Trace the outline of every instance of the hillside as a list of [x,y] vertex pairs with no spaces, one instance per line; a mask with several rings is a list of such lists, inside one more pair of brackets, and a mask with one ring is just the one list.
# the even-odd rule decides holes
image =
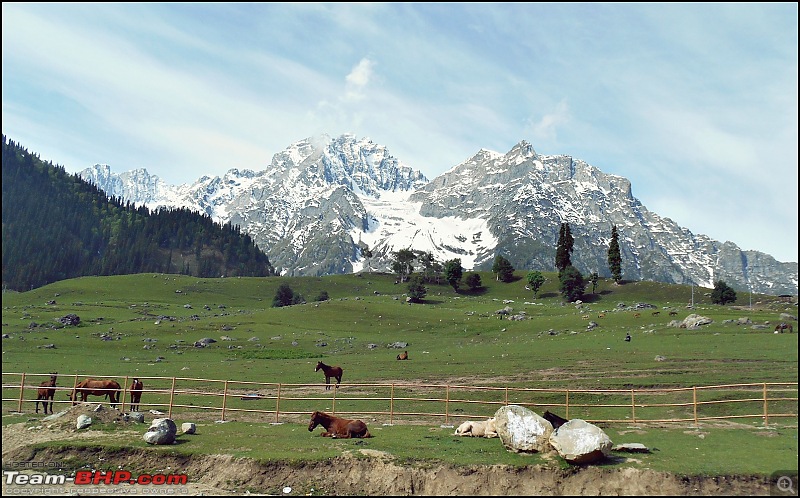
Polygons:
[[27,290],[60,280],[89,275],[116,275],[158,271],[198,276],[267,276],[275,273],[269,259],[239,227],[215,222],[211,218],[184,208],[149,210],[107,195],[103,191],[74,175],[67,174],[63,168],[41,160],[38,156],[3,136],[2,163],[2,258],[3,266],[2,281],[4,289]]

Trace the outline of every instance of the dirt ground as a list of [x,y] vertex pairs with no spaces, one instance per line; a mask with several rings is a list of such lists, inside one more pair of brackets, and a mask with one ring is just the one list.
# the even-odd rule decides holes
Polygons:
[[[339,457],[324,462],[284,464],[279,462],[265,464],[224,455],[187,456],[150,451],[146,449],[78,450],[67,447],[34,452],[29,445],[50,440],[128,440],[132,437],[141,437],[141,429],[126,428],[120,414],[114,410],[91,412],[96,405],[87,404],[70,408],[68,417],[33,427],[24,423],[5,425],[2,431],[2,459],[5,470],[12,464],[20,468],[39,462],[69,461],[73,457],[83,461],[117,465],[119,469],[150,468],[164,474],[185,473],[192,477],[186,485],[145,486],[128,484],[116,485],[27,485],[9,484],[3,478],[2,495],[107,495],[111,494],[213,496],[282,495],[288,496],[309,495],[360,495],[489,496],[576,495],[583,496],[616,495],[688,496],[697,495],[770,495],[767,479],[748,477],[722,477],[688,478],[648,470],[593,467],[562,469],[555,466],[532,466],[520,469],[506,466],[460,466],[436,465],[408,467],[396,462],[391,455],[372,450],[360,450],[361,456],[346,451]],[[114,420],[123,425],[116,431],[75,430],[72,424],[81,412],[107,423]]]

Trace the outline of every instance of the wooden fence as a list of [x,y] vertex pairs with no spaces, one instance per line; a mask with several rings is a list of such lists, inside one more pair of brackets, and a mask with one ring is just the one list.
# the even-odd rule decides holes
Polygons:
[[[233,420],[237,414],[256,414],[276,423],[295,421],[315,410],[325,411],[342,416],[381,416],[391,425],[400,420],[440,420],[445,424],[454,424],[458,419],[491,417],[501,405],[522,405],[538,413],[549,410],[568,419],[579,418],[595,423],[666,423],[673,422],[698,424],[702,421],[730,419],[759,419],[766,425],[777,419],[798,417],[798,383],[755,383],[656,389],[553,389],[406,383],[343,384],[326,389],[325,384],[292,384],[175,377],[143,377],[137,377],[145,383],[139,411],[150,409],[172,418],[174,413],[202,410],[217,412],[220,420]],[[49,379],[49,374],[3,373],[3,410],[21,412],[35,403],[40,381]],[[118,380],[121,387],[119,411],[129,410],[132,377],[71,374],[58,376],[60,383],[68,379],[67,386],[56,387],[56,407],[73,404],[68,398],[78,381],[89,377]]]

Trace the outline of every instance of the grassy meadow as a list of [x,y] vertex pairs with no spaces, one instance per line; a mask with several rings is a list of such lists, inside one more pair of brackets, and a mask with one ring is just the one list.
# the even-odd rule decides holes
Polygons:
[[[782,312],[797,316],[797,300],[739,292],[735,305],[711,305],[709,289],[648,282],[627,282],[620,286],[602,278],[594,293],[587,293],[582,304],[565,303],[558,292],[556,275],[550,272],[537,297],[525,289],[524,272],[512,283],[501,283],[485,271],[481,290],[455,292],[449,285],[429,285],[423,304],[405,303],[405,284],[395,284],[395,275],[373,273],[335,276],[201,279],[176,275],[154,274],[80,278],[58,282],[29,292],[3,294],[3,424],[17,421],[20,373],[28,375],[25,385],[38,385],[50,371],[58,371],[60,387],[71,387],[76,376],[116,377],[122,384],[135,375],[145,380],[144,405],[166,406],[173,377],[207,380],[177,381],[177,387],[187,390],[173,401],[186,405],[201,404],[192,389],[271,395],[277,387],[258,383],[281,384],[288,401],[281,401],[281,412],[306,414],[314,410],[361,413],[394,411],[448,413],[450,425],[467,416],[490,416],[504,402],[551,406],[550,410],[565,416],[565,390],[569,389],[570,418],[622,421],[604,427],[615,442],[633,422],[630,394],[619,390],[687,388],[683,393],[643,395],[635,403],[655,404],[705,401],[700,417],[762,413],[761,387],[692,391],[697,386],[798,382],[798,334],[773,334]],[[383,450],[462,462],[520,463],[531,459],[502,452],[485,455],[471,447],[482,441],[455,439],[439,418],[424,430],[407,423],[409,416],[390,422],[381,414],[369,417],[379,434],[397,431],[395,436],[368,440],[371,447],[419,439],[413,449],[388,448]],[[762,417],[734,418],[752,431],[716,427],[715,441],[741,442],[747,437],[781,446],[768,449],[777,456],[756,465],[763,472],[778,468],[797,468],[797,387],[785,395],[794,399],[770,402],[770,413],[794,413],[794,417],[770,418],[766,430]],[[309,438],[304,425],[270,425],[270,416],[241,421],[233,411],[228,426],[246,434],[290,433]],[[662,450],[679,452],[688,437],[695,445],[694,424],[677,424],[677,428],[644,428]],[[654,407],[637,409],[639,419],[691,418],[691,407]],[[318,360],[345,369],[341,389],[325,391],[323,373],[313,371]],[[649,468],[676,466],[687,472],[723,472],[724,463],[703,464],[690,458],[668,464],[654,462]],[[270,306],[279,286],[284,283],[307,299],[307,304],[278,308]],[[227,410],[275,409],[275,401],[230,398]],[[714,320],[694,331],[670,326],[671,320],[682,320],[692,312]],[[279,458],[283,450],[267,445],[241,454],[261,459]],[[419,395],[469,401],[420,405]],[[56,320],[70,313],[80,316],[79,326],[63,326]],[[33,414],[35,392],[27,390],[22,412]],[[501,319],[497,311],[507,307],[522,320]],[[292,457],[304,456],[304,441],[287,450]],[[194,342],[207,337],[218,341],[204,348],[194,347]],[[715,403],[729,397],[752,399],[743,403]],[[205,451],[194,442],[180,447],[188,451]],[[761,438],[764,430],[782,433],[782,437]],[[396,355],[407,349],[410,360],[397,362]],[[470,390],[474,386],[504,388],[509,390]],[[330,300],[313,301],[324,290]],[[315,457],[327,455],[323,447],[315,449]],[[59,391],[56,400],[66,401],[66,391]],[[402,349],[389,347],[398,341],[408,345]],[[723,443],[720,454],[735,451]],[[411,382],[419,387],[392,386]],[[442,385],[458,386],[443,393]],[[751,472],[752,461],[740,471]],[[232,447],[250,448],[243,442]],[[580,390],[610,390],[601,393]]]

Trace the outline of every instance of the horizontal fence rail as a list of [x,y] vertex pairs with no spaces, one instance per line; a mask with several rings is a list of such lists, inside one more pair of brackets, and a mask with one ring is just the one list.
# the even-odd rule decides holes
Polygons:
[[[339,415],[383,417],[390,426],[399,420],[441,420],[446,426],[462,419],[491,417],[500,406],[521,405],[539,413],[548,410],[564,415],[567,419],[580,418],[593,423],[692,423],[696,425],[702,421],[734,419],[761,419],[766,426],[772,420],[798,417],[798,383],[779,383],[769,382],[654,389],[554,389],[406,383],[351,383],[332,386],[328,391],[325,384],[292,384],[177,377],[140,377],[145,384],[138,407],[171,417],[175,413],[201,410],[219,414],[219,420],[233,420],[237,414],[258,414],[275,423],[295,420],[317,410]],[[51,374],[23,373],[2,373],[2,399],[4,412],[20,412],[36,403],[41,380],[49,380]],[[54,406],[75,404],[71,397],[78,383],[86,378],[116,380],[121,386],[117,407],[121,412],[130,411],[130,397],[133,377],[71,374],[58,376]],[[105,401],[105,396],[94,395],[95,401]]]

